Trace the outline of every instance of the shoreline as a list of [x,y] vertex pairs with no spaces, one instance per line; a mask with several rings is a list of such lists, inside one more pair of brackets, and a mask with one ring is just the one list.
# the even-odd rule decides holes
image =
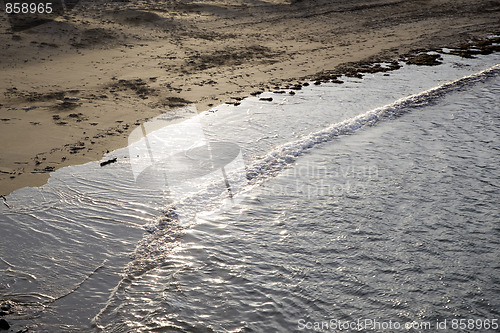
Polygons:
[[[499,23],[495,16],[500,10],[500,6],[484,0],[479,12],[474,12],[465,1],[430,0],[417,5],[406,5],[401,1],[360,1],[338,7],[323,1],[292,5],[285,1],[270,1],[265,5],[248,5],[236,1],[207,4],[200,2],[172,8],[153,8],[154,4],[112,9],[113,3],[102,10],[96,10],[93,2],[81,3],[68,16],[21,31],[11,31],[4,21],[0,28],[4,51],[0,58],[2,73],[0,108],[0,195],[6,195],[22,187],[44,185],[53,171],[65,166],[100,160],[108,152],[127,146],[128,134],[137,126],[155,116],[184,105],[194,103],[200,113],[217,104],[236,103],[242,98],[258,92],[298,88],[305,81],[322,82],[343,74],[354,75],[381,70],[370,65],[380,62],[400,61],[406,57],[432,65],[434,59],[415,59],[417,51],[452,48],[461,56],[473,56],[472,45],[477,44],[480,53],[498,51],[498,46],[485,43],[485,36],[498,34]],[[322,23],[323,19],[337,20],[333,27]],[[446,14],[451,7],[456,11]],[[234,33],[237,26],[239,35]]]

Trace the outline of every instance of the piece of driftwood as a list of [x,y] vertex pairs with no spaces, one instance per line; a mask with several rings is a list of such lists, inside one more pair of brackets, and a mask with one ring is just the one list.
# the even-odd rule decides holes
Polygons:
[[117,162],[117,158],[116,157],[114,158],[100,163],[101,168],[102,167],[105,166],[109,164],[111,164]]

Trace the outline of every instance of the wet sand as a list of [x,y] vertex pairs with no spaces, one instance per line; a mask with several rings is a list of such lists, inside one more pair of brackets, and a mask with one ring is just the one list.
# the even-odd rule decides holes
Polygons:
[[52,171],[64,166],[98,160],[107,152],[126,145],[130,131],[149,118],[186,104],[195,103],[199,112],[225,102],[233,103],[255,92],[292,87],[300,82],[324,78],[326,74],[356,73],[358,66],[378,61],[402,60],[413,52],[444,47],[465,49],[482,44],[477,40],[500,32],[500,3],[495,1],[433,0],[397,1],[393,0],[329,1],[228,1],[141,1],[119,2],[81,0],[70,12],[44,23],[14,28],[3,12],[0,27],[0,143],[0,194],[5,195],[20,187],[44,185]]

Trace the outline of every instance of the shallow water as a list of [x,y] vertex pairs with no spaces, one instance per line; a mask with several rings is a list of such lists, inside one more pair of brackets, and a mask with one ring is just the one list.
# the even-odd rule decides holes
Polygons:
[[[497,71],[442,88],[444,83],[473,74],[500,62],[497,54],[469,61],[449,56],[445,65],[421,68],[407,66],[385,78],[382,74],[368,75],[363,79],[347,79],[344,85],[329,84],[306,87],[293,96],[265,93],[275,99],[270,104],[251,97],[237,107],[225,105],[191,119],[190,125],[163,127],[166,133],[182,133],[167,139],[152,121],[131,142],[131,147],[110,154],[119,161],[102,169],[97,162],[55,171],[46,187],[21,189],[7,198],[13,209],[2,208],[0,223],[8,238],[0,245],[2,277],[0,284],[1,299],[13,299],[23,306],[10,318],[18,325],[32,325],[41,331],[87,330],[124,331],[295,331],[308,322],[368,319],[401,322],[432,322],[457,319],[499,319],[499,191],[500,81]],[[206,159],[205,145],[209,152],[221,151],[220,158],[239,156],[220,173],[212,166],[208,175],[173,174],[172,170],[189,162],[177,154],[186,150],[197,161]],[[177,215],[172,219],[157,217],[174,205]],[[226,146],[214,142],[231,143],[239,148],[240,156]],[[422,92],[437,86],[434,95]]]
[[188,231],[174,255],[159,262],[157,267],[137,276],[122,287],[117,296],[121,301],[116,313],[106,312],[99,319],[106,329],[117,332],[126,327],[135,331],[155,331],[160,328],[170,331],[274,331],[287,332],[300,330],[301,323],[336,320],[349,321],[372,319],[382,322],[415,323],[419,325],[458,318],[481,320],[499,318],[500,301],[500,224],[500,177],[499,162],[500,117],[498,113],[500,81],[498,77],[465,90],[449,94],[434,105],[418,108],[399,118],[326,143],[301,156],[292,166],[247,194],[232,210],[216,217],[203,219]]

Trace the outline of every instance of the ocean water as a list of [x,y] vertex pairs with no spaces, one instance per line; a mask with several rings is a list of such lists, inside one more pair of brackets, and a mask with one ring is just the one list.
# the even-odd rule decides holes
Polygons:
[[[272,103],[249,97],[238,106],[222,105],[189,119],[190,107],[154,119],[132,133],[129,147],[109,154],[104,160],[116,157],[118,162],[102,167],[97,162],[57,170],[45,187],[20,189],[7,198],[10,208],[2,206],[0,220],[3,237],[0,247],[0,299],[15,301],[15,312],[5,317],[15,329],[29,326],[33,331],[188,332],[396,331],[425,332],[444,328],[455,331],[499,331],[493,323],[500,321],[500,145],[500,54],[467,60],[444,54],[445,64],[435,67],[406,66],[389,74],[368,74],[362,79],[345,78],[345,84],[310,85],[292,95],[265,93],[260,97],[273,97]],[[470,326],[459,327],[461,318]]]

